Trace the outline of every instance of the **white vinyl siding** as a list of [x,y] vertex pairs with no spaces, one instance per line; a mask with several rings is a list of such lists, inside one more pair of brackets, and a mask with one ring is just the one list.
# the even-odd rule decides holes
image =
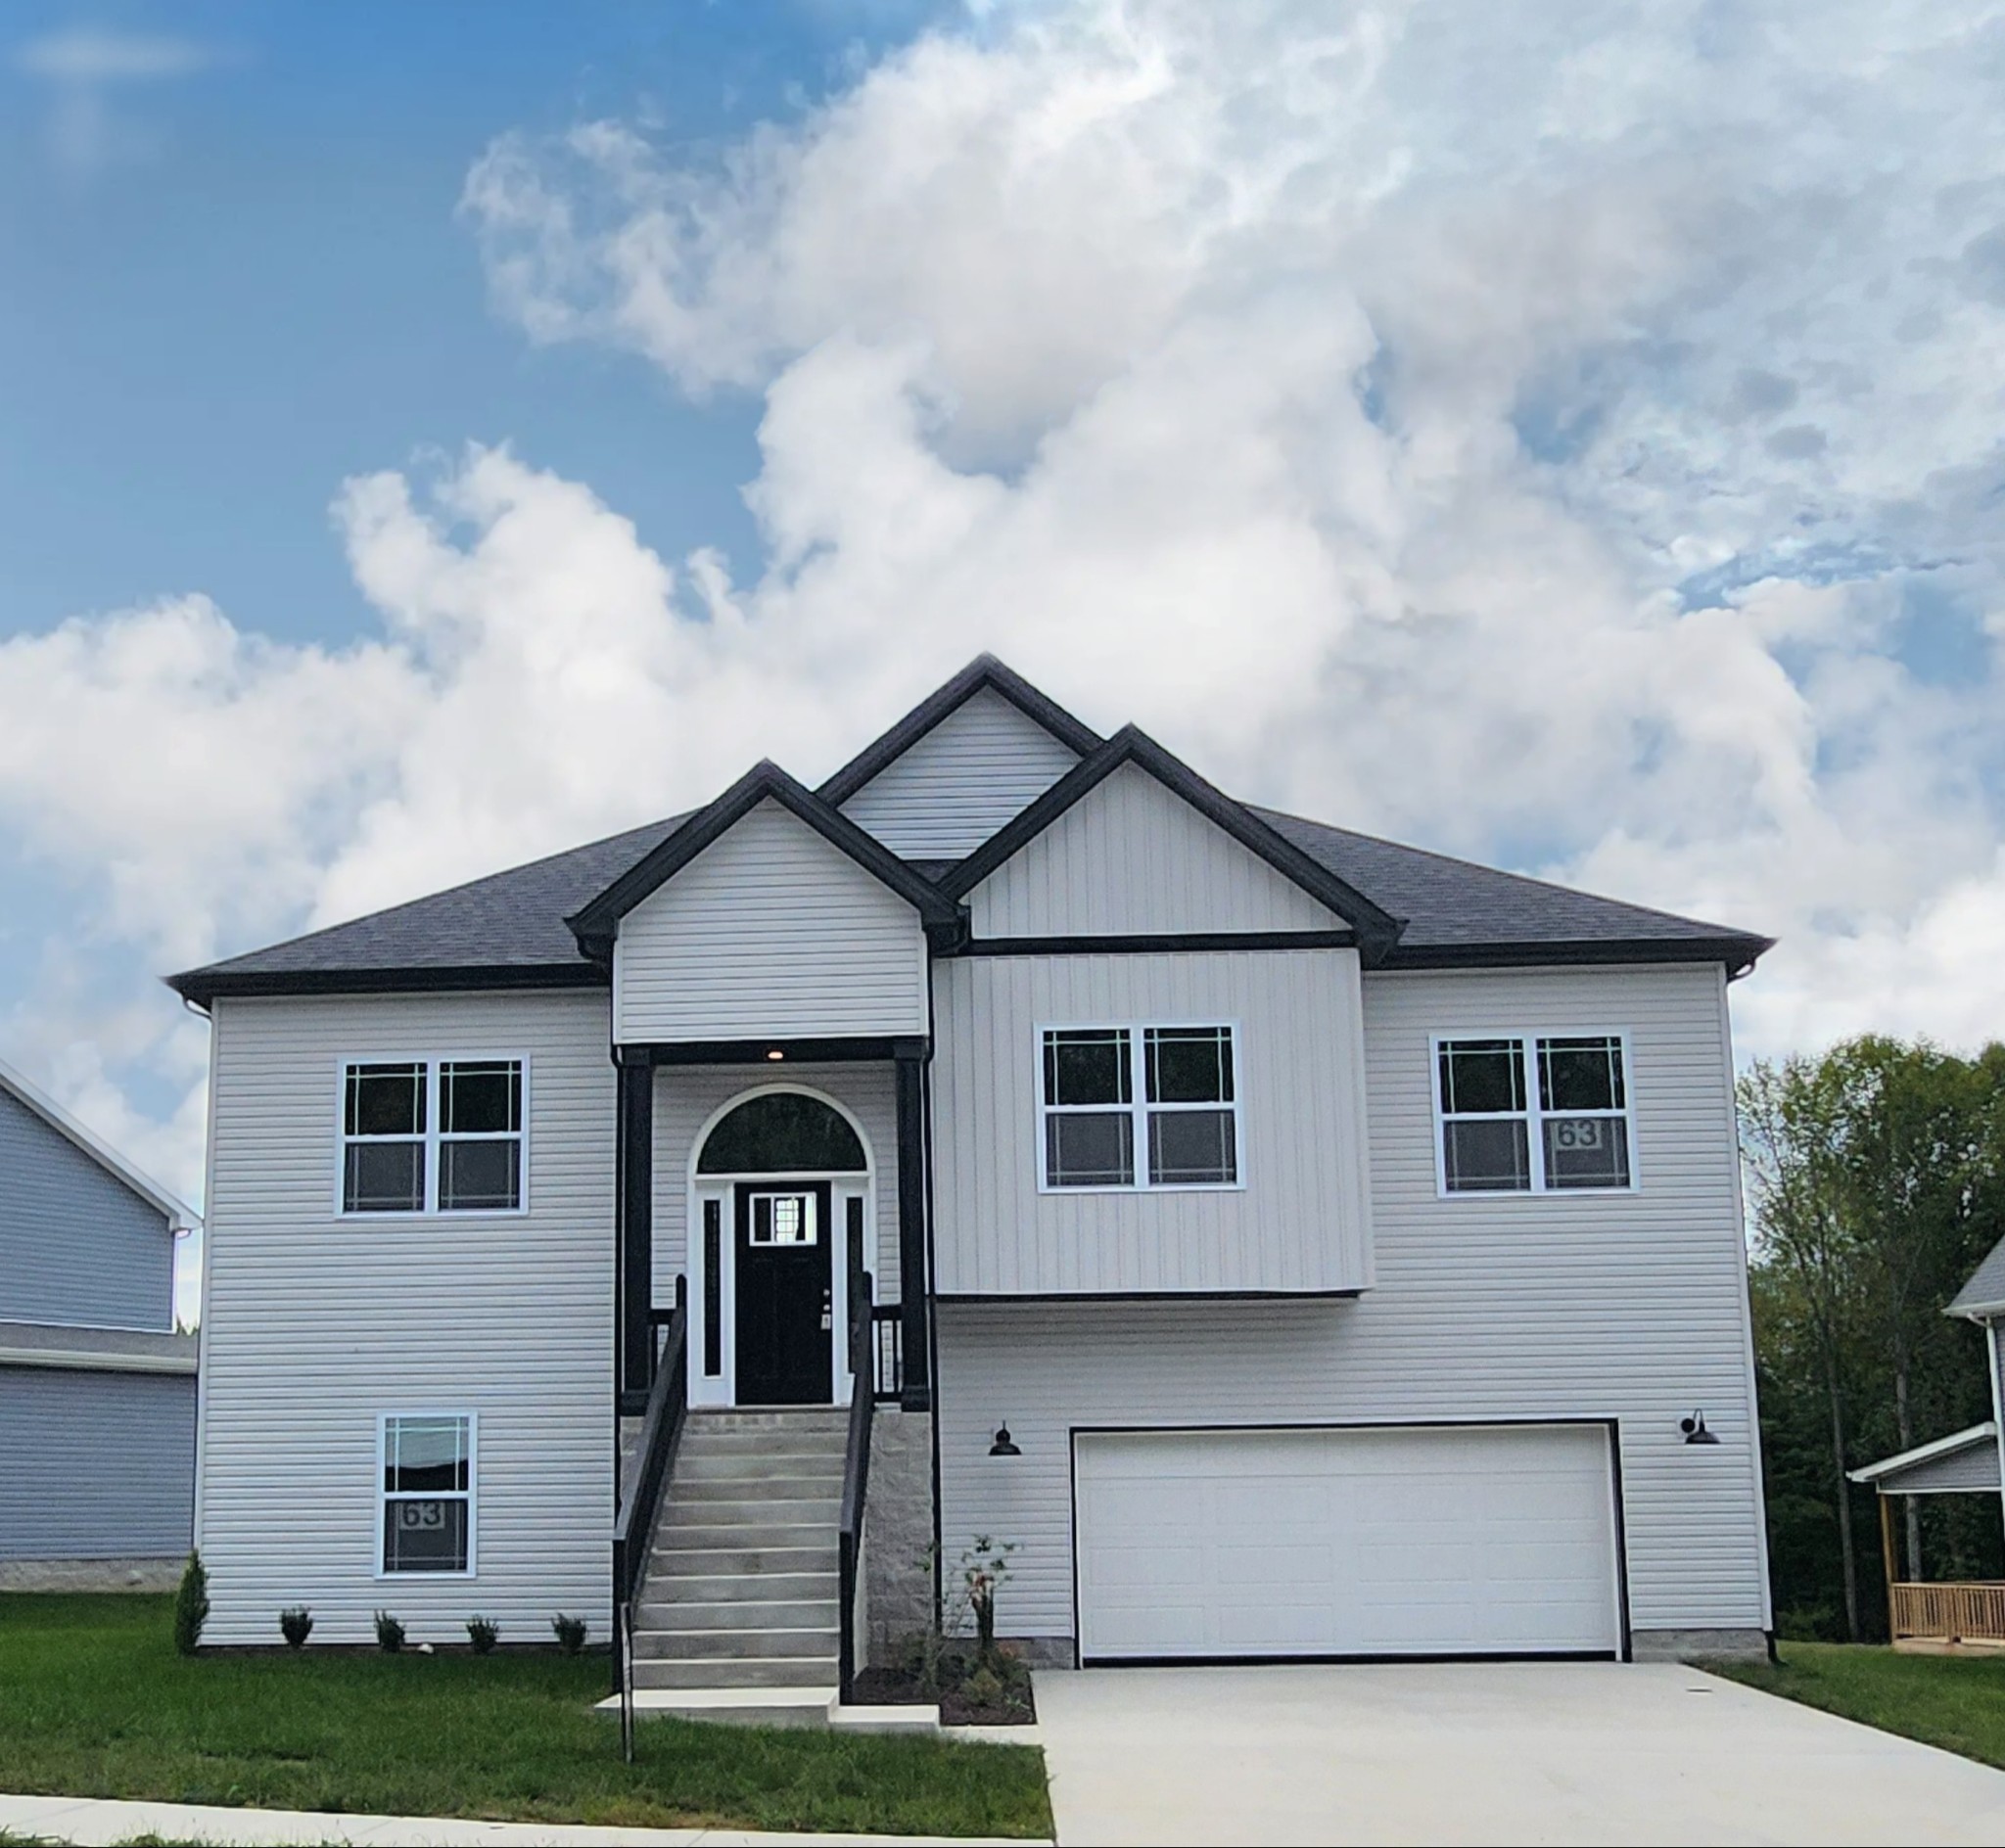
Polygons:
[[775,801],[761,804],[621,920],[615,951],[615,1029],[620,1043],[711,1041],[769,1037],[874,1037],[926,1032],[926,945],[916,910]]
[[1621,1639],[1612,1473],[1607,1427],[1591,1424],[1079,1434],[1074,1451],[1079,1541],[1080,1653],[1088,1660],[1618,1652]]
[[[387,1605],[418,1641],[460,1642],[475,1611],[500,1622],[504,1641],[546,1640],[553,1610],[584,1614],[598,1640],[607,1636],[612,1481],[615,1080],[604,993],[566,993],[219,1000],[213,1013],[210,1154],[198,1477],[198,1531],[213,1605],[206,1641],[277,1645],[277,1611],[301,1602],[313,1608],[316,1642],[369,1642],[373,1610]],[[338,1215],[327,1180],[343,1061],[361,1047],[385,1058],[525,1056],[532,1062],[525,1214],[376,1219]],[[379,1418],[436,1407],[478,1415],[479,1550],[476,1574],[380,1577]]]
[[973,934],[980,938],[1329,930],[1344,928],[1344,921],[1141,768],[1130,763],[1114,771],[969,894]]
[[[1323,950],[956,958],[938,964],[932,1090],[936,1286],[945,1295],[1355,1290],[1372,1283],[1358,961],[1354,950]],[[1039,1115],[1040,1028],[1068,1020],[1233,1024],[1239,1136],[1237,1187],[1045,1191]]]
[[[1637,1629],[1764,1629],[1769,1617],[1722,971],[1710,965],[1602,970],[1372,974],[1363,981],[1376,1286],[1355,1302],[942,1304],[938,1320],[944,1555],[953,1560],[979,1532],[1017,1542],[1002,1622],[1011,1635],[1070,1635],[1073,1589],[1068,1430],[1074,1426],[1618,1419],[1632,1625]],[[1437,1032],[1602,1032],[1612,1019],[1629,1029],[1638,1157],[1648,1184],[1635,1194],[1517,1194],[1442,1200],[1436,1188],[1429,1042]],[[1267,1131],[1249,1077],[1248,1199],[1256,1199]],[[1722,1443],[1688,1447],[1676,1426],[1697,1407]],[[996,1422],[1006,1419],[1023,1455],[1005,1461],[986,1455]],[[942,1266],[964,1264],[950,1228],[942,1169]]]
[[1078,760],[1074,751],[994,690],[984,688],[967,699],[846,802],[842,812],[902,857],[918,860],[962,858],[983,843],[1066,773]]
[[713,1117],[729,1101],[769,1084],[798,1084],[802,1089],[834,1099],[861,1125],[870,1167],[877,1228],[876,1292],[879,1301],[897,1300],[899,1271],[895,1074],[888,1062],[801,1066],[667,1066],[656,1069],[652,1182],[655,1302],[664,1307],[674,1303],[675,1276],[688,1269],[688,1205],[691,1162],[696,1139]]

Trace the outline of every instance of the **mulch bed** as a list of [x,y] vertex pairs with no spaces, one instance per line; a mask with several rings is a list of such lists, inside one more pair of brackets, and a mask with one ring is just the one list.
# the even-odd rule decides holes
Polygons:
[[1036,1713],[1029,1670],[1004,1650],[988,1673],[970,1656],[952,1652],[938,1659],[929,1676],[916,1661],[870,1666],[858,1674],[856,1691],[860,1704],[938,1704],[945,1725],[1015,1726],[1036,1724]]

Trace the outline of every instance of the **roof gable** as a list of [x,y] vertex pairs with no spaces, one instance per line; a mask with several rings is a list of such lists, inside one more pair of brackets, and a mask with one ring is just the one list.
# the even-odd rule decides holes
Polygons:
[[0,1087],[128,1189],[165,1217],[170,1232],[197,1227],[203,1223],[190,1207],[145,1175],[19,1072],[0,1061]]
[[1084,757],[1101,746],[1100,736],[993,656],[985,653],[919,704],[828,778],[816,792],[823,800],[838,807],[847,802],[977,694],[986,691],[1007,702],[1079,757]]
[[928,926],[953,927],[958,919],[957,905],[825,801],[769,761],[764,761],[706,808],[695,812],[663,842],[566,921],[585,954],[601,959],[609,955],[620,918],[663,885],[764,802],[770,799],[796,816],[911,905]]
[[957,861],[1011,820],[1070,769],[1082,755],[990,687],[982,686],[841,804],[842,811],[905,860],[933,863]]
[[1095,751],[1020,815],[940,879],[940,889],[959,900],[1044,833],[1118,770],[1131,765],[1149,776],[1351,927],[1367,964],[1380,959],[1397,938],[1402,924],[1244,807],[1229,798],[1132,724]]

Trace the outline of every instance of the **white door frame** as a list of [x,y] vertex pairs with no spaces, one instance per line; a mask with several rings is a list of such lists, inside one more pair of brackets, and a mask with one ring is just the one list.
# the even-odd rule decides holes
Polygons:
[[[710,1114],[694,1136],[687,1157],[684,1272],[687,1276],[687,1401],[692,1408],[728,1408],[736,1406],[735,1295],[735,1190],[739,1184],[775,1188],[825,1183],[830,1187],[830,1224],[822,1233],[828,1239],[831,1270],[831,1374],[835,1406],[848,1406],[854,1393],[846,1337],[848,1322],[847,1201],[862,1199],[864,1270],[875,1288],[877,1278],[876,1195],[877,1165],[869,1136],[854,1111],[839,1098],[811,1085],[791,1082],[751,1086],[733,1095]],[[819,1172],[697,1175],[696,1162],[713,1129],[723,1118],[753,1097],[779,1092],[808,1095],[832,1107],[852,1127],[863,1150],[866,1166],[863,1175]],[[720,1371],[714,1376],[705,1373],[706,1292],[709,1282],[705,1251],[704,1213],[707,1200],[720,1203]]]

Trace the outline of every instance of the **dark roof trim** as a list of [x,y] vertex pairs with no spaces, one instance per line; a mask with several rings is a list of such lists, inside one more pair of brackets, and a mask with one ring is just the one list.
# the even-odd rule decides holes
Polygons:
[[1356,934],[1348,929],[1315,931],[1226,932],[967,939],[944,953],[969,957],[1018,957],[1205,952],[1290,951],[1356,947]]
[[852,759],[821,785],[816,793],[825,801],[836,806],[846,802],[975,694],[985,688],[995,692],[1084,758],[1101,746],[1102,738],[993,656],[983,654]]
[[923,1036],[784,1039],[665,1042],[628,1042],[615,1047],[616,1062],[623,1066],[753,1065],[766,1066],[776,1080],[784,1078],[787,1065],[923,1060],[930,1055],[930,1041]]
[[566,920],[586,955],[607,955],[620,918],[669,880],[765,800],[774,800],[912,906],[927,925],[957,929],[958,905],[829,804],[769,761],[764,761],[685,823],[596,898]]
[[1007,825],[940,880],[940,889],[958,900],[1058,819],[1115,770],[1130,763],[1145,771],[1236,840],[1350,924],[1367,966],[1379,962],[1396,940],[1405,920],[1394,918],[1233,799],[1228,797],[1132,724],[1090,755]]
[[195,1006],[208,1010],[215,998],[494,991],[515,991],[607,987],[607,973],[591,963],[582,960],[573,963],[533,965],[427,966],[364,969],[230,972],[201,969],[167,978],[167,985]]
[[1390,970],[1636,964],[1659,962],[1720,962],[1726,964],[1729,980],[1747,971],[1773,944],[1773,940],[1747,934],[1723,933],[1716,937],[1545,940],[1516,943],[1394,947],[1379,965]]

